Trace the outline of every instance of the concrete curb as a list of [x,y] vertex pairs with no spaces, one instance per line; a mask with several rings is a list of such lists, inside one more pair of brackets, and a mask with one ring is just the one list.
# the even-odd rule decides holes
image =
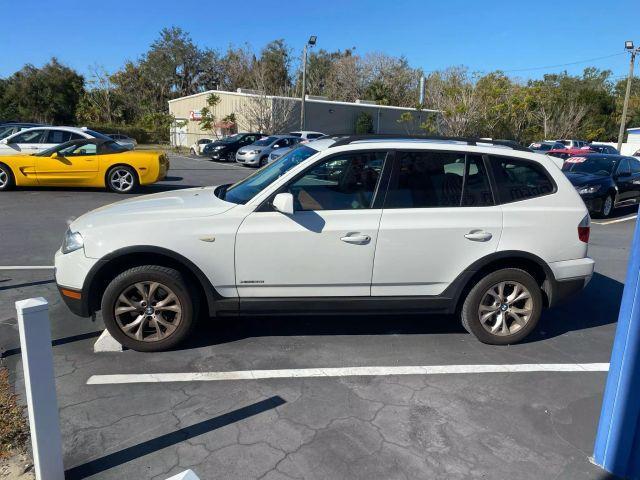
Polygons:
[[106,329],[105,329],[98,339],[94,345],[94,353],[111,352],[123,352],[123,346],[114,339]]

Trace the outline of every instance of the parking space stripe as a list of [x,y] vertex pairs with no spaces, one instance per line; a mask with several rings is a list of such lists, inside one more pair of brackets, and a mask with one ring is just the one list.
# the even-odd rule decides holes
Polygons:
[[580,364],[515,364],[473,365],[457,365],[369,367],[321,368],[268,370],[256,370],[217,372],[159,373],[93,375],[87,381],[88,385],[126,384],[149,383],[184,382],[198,382],[294,378],[316,378],[417,375],[470,374],[503,373],[548,372],[606,372],[609,368],[609,363],[588,363]]
[[0,270],[51,270],[55,268],[54,266],[0,266]]
[[638,215],[634,215],[632,216],[623,218],[609,221],[605,222],[594,222],[592,221],[593,224],[600,225],[607,225],[612,224],[619,223],[636,219]]

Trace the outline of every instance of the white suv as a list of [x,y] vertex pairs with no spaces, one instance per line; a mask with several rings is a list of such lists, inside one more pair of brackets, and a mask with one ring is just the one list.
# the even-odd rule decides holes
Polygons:
[[535,327],[543,309],[586,286],[595,264],[587,255],[590,226],[586,207],[570,182],[546,156],[485,141],[405,141],[398,139],[371,141],[358,137],[319,141],[321,149],[312,148],[316,142],[302,145],[237,184],[174,191],[131,199],[92,211],[73,222],[55,259],[57,283],[63,298],[73,312],[85,317],[100,309],[108,330],[121,344],[136,350],[151,351],[172,348],[190,333],[198,318],[248,314],[311,313],[458,313],[465,328],[482,342],[507,345],[525,338]]

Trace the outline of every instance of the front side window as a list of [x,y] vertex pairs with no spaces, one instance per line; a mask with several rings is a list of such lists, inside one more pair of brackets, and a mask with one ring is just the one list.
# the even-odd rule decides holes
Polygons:
[[300,177],[288,185],[287,190],[294,196],[294,210],[299,211],[344,210],[371,208],[374,194],[379,181],[384,163],[386,152],[359,152],[342,154],[330,158],[310,168]]
[[534,163],[518,159],[491,156],[490,159],[497,187],[498,196],[501,203],[508,203],[546,195],[554,192],[555,186],[542,167]]
[[30,131],[19,134],[14,137],[10,140],[11,143],[24,144],[35,144],[42,143],[45,136],[42,134],[47,132],[46,131],[40,130],[33,130],[35,131]]
[[482,206],[493,205],[493,198],[483,161],[480,156],[454,152],[398,152],[397,163],[385,201],[385,208],[438,208],[466,206]]
[[637,159],[633,158],[629,158],[628,160],[631,168],[631,172],[632,174],[636,174],[640,173],[640,161]]
[[631,175],[631,172],[629,163],[628,159],[624,158],[621,162],[618,168],[617,173],[619,176],[627,176]]
[[74,156],[95,155],[97,152],[97,148],[95,144],[91,143],[79,144],[81,145],[76,144],[69,146],[58,151],[59,155],[64,156]]

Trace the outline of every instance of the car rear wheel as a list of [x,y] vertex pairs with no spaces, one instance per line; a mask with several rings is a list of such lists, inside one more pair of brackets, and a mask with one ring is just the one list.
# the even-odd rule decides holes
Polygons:
[[477,283],[469,292],[463,304],[461,315],[462,324],[467,331],[484,343],[496,345],[506,345],[516,343],[528,336],[535,328],[539,320],[542,309],[542,296],[540,288],[534,278],[528,273],[520,269],[512,268],[505,268],[488,274]]
[[194,148],[191,148],[190,150],[190,154],[194,156],[196,155],[196,152]]
[[197,302],[190,295],[187,282],[179,272],[173,269],[154,265],[147,265],[130,269],[117,276],[108,286],[103,295],[101,308],[105,325],[112,336],[124,346],[137,351],[162,351],[178,345],[189,335],[195,323]]
[[0,163],[0,191],[4,191],[12,189],[15,185],[15,181],[12,172],[9,167],[5,165]]
[[118,193],[132,193],[138,186],[138,178],[136,173],[133,168],[127,166],[119,165],[110,169],[107,174],[107,188],[111,191]]

